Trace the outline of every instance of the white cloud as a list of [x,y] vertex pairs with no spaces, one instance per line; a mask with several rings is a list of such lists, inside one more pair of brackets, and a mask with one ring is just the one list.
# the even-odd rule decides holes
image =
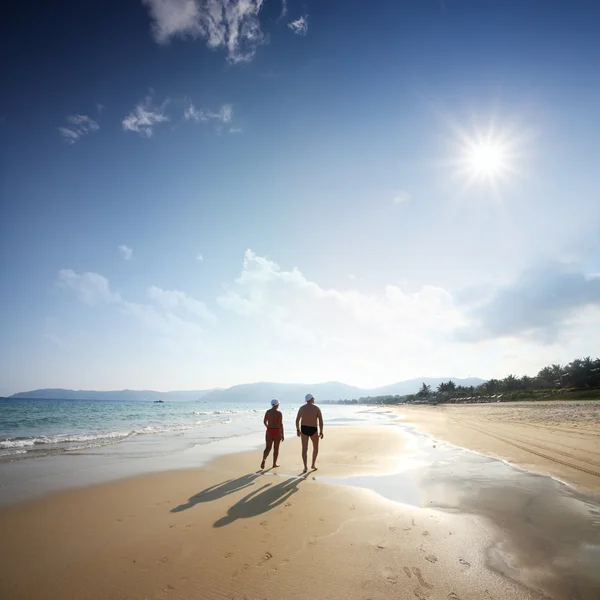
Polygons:
[[389,285],[378,295],[365,295],[354,290],[342,292],[324,288],[308,280],[296,269],[289,271],[282,270],[277,264],[248,250],[245,255],[243,269],[233,288],[228,290],[218,298],[219,305],[242,316],[254,318],[283,336],[323,346],[360,350],[367,341],[387,347],[398,343],[429,346],[462,324],[463,320],[450,295],[440,288],[425,285],[419,292],[407,293],[397,286]]
[[233,108],[231,104],[223,104],[217,112],[207,109],[202,109],[198,110],[193,103],[190,103],[184,112],[184,116],[185,120],[197,122],[207,122],[211,120],[215,120],[225,124],[231,123],[233,116]]
[[158,43],[166,43],[173,37],[200,38],[205,40],[210,49],[226,48],[228,60],[232,63],[246,62],[252,59],[258,46],[266,42],[266,38],[261,29],[259,16],[264,0],[142,0],[143,4],[148,7],[152,21],[152,30],[154,38]]
[[[203,303],[182,292],[163,290],[152,285],[147,294],[154,304],[146,304],[134,302],[124,299],[121,294],[112,290],[108,279],[99,274],[90,272],[79,274],[70,269],[64,269],[59,272],[59,285],[74,292],[79,300],[91,306],[113,306],[123,314],[132,316],[150,332],[170,340],[176,347],[179,342],[195,345],[203,332],[202,328],[193,318],[214,322],[216,318]],[[186,313],[192,316],[192,320],[185,318],[176,313]]]
[[164,111],[168,101],[166,101],[159,107],[152,106],[152,96],[147,96],[144,101],[139,103],[129,115],[123,119],[122,126],[125,131],[131,131],[136,132],[143,136],[148,138],[152,136],[154,126],[161,123],[169,121],[169,117],[165,115]]
[[203,262],[204,258],[202,254],[198,254],[196,257],[196,260],[201,262],[202,260]]
[[122,302],[119,294],[111,291],[109,282],[106,278],[96,273],[90,272],[79,274],[70,269],[64,269],[59,272],[59,284],[74,291],[79,299],[86,304],[93,305],[105,303],[117,303]]
[[85,115],[76,114],[65,117],[69,125],[68,127],[59,127],[58,130],[63,137],[65,142],[71,145],[74,144],[87,134],[100,130],[100,126],[96,121]]
[[148,291],[148,295],[151,300],[163,308],[172,312],[176,312],[179,308],[205,320],[212,321],[216,321],[216,317],[211,313],[204,303],[194,299],[182,292],[174,290],[164,290],[153,285]]
[[129,247],[125,245],[120,245],[118,248],[119,251],[124,260],[128,261],[132,260],[132,256],[133,252],[132,248]]
[[406,203],[410,201],[410,195],[405,191],[401,190],[397,192],[396,193],[393,198],[393,203],[396,204],[402,204]]
[[233,134],[239,134],[243,133],[243,129],[238,127],[233,127],[229,129],[228,133]]
[[288,27],[297,35],[305,36],[308,31],[308,15],[304,15],[297,19],[289,23],[288,22]]
[[277,22],[278,22],[286,16],[288,11],[288,0],[282,0],[281,12],[278,18],[277,17]]

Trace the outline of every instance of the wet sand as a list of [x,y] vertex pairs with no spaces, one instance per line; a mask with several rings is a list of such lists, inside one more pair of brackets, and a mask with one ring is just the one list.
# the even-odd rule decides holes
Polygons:
[[585,490],[600,494],[600,401],[576,402],[501,403],[470,405],[402,406],[395,410],[420,429],[438,439],[488,455],[504,459],[514,464],[536,472],[550,475]]
[[[52,494],[0,510],[0,529],[3,533],[3,559],[0,563],[0,597],[14,599],[240,599],[255,600],[320,598],[345,599],[509,600],[543,598],[597,600],[600,584],[597,579],[600,506],[582,495],[565,496],[562,487],[551,497],[550,479],[519,472],[504,463],[434,442],[416,433],[403,434],[399,427],[383,426],[376,428],[349,427],[329,429],[323,443],[319,471],[302,477],[297,437],[285,440],[278,473],[256,474],[257,452],[220,457],[202,469],[165,472]],[[546,530],[553,519],[557,526]]]

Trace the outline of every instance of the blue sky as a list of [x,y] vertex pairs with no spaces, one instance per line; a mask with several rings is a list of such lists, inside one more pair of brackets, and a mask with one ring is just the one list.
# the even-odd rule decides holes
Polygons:
[[598,353],[600,334],[600,184],[596,173],[600,148],[600,45],[597,40],[598,6],[595,2],[446,0],[442,1],[114,0],[96,3],[35,3],[12,9],[2,24],[3,71],[0,75],[0,235],[1,285],[0,395],[39,387],[197,389],[263,380],[306,382],[334,380],[370,387],[417,376],[499,376],[534,373],[544,365]]

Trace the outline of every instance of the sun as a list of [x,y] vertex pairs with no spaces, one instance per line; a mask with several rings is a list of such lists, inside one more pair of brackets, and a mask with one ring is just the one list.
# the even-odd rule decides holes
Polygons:
[[453,169],[455,176],[462,180],[467,189],[475,186],[491,188],[499,194],[501,188],[505,187],[513,180],[519,177],[518,165],[520,156],[519,149],[522,144],[520,138],[506,131],[501,131],[496,128],[491,127],[486,131],[476,130],[472,134],[461,128],[456,128],[453,152],[454,156],[449,162]]
[[473,175],[480,178],[493,178],[502,174],[507,169],[507,155],[500,143],[491,140],[489,141],[483,141],[474,143],[467,151],[465,157],[466,165]]

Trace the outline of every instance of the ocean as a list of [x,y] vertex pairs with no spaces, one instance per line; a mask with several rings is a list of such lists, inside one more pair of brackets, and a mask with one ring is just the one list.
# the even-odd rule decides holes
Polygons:
[[[86,485],[154,471],[197,467],[220,455],[258,449],[264,444],[263,414],[270,404],[210,403],[201,400],[186,402],[167,401],[163,403],[87,400],[5,399],[0,401],[0,506],[51,491],[75,485]],[[390,423],[390,415],[374,407],[322,405],[326,427]],[[282,401],[281,409],[288,438],[295,435],[295,418],[300,402],[286,404]]]
[[39,457],[64,452],[75,452],[115,445],[138,436],[166,434],[196,433],[192,436],[197,443],[198,438],[214,439],[215,429],[227,436],[221,426],[237,424],[228,429],[231,436],[256,429],[256,421],[260,426],[262,407],[227,404],[211,405],[201,401],[189,402],[123,402],[115,401],[8,399],[0,402],[0,461]]

